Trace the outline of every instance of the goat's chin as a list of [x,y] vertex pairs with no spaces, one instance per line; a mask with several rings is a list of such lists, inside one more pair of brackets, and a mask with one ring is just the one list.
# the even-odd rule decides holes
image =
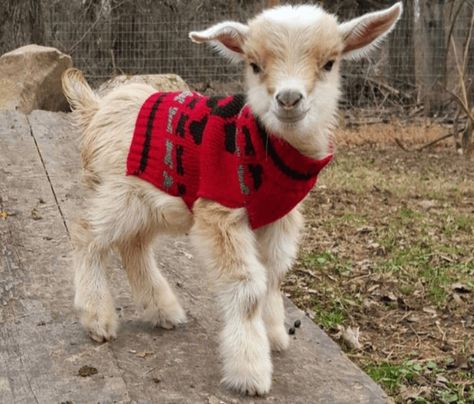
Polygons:
[[314,158],[323,158],[329,153],[329,130],[330,124],[319,119],[314,114],[308,113],[302,119],[291,122],[286,122],[279,119],[271,110],[266,113],[260,116],[260,118],[267,131],[272,134],[283,139],[291,144],[304,154]]
[[300,116],[290,117],[282,117],[272,111],[270,111],[262,116],[262,120],[264,125],[269,132],[277,136],[284,138],[289,135],[304,136],[308,131],[308,124],[306,114],[301,114]]

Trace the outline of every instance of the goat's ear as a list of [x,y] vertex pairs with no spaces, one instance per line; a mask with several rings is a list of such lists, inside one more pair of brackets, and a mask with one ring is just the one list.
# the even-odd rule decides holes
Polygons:
[[344,40],[344,44],[343,57],[347,59],[357,59],[366,56],[373,48],[377,47],[386,35],[394,28],[402,13],[403,9],[402,2],[398,2],[390,8],[383,10],[366,14],[360,17],[341,24],[339,28]]
[[242,46],[247,36],[249,29],[247,25],[241,23],[230,21],[225,21],[217,24],[203,31],[198,32],[194,31],[189,33],[189,36],[192,41],[196,43],[202,43],[207,42],[221,53],[232,61],[235,62],[242,60],[243,56]]

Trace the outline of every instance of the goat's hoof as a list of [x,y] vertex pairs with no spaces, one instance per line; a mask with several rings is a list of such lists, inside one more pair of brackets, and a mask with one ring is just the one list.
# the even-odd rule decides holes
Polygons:
[[226,387],[245,395],[254,396],[256,395],[261,396],[266,395],[270,390],[272,379],[272,366],[270,356],[268,356],[252,360],[245,360],[234,359],[226,364],[224,368],[224,375],[222,382]]
[[289,347],[290,340],[289,336],[284,327],[278,327],[267,329],[267,333],[271,349],[273,351],[279,352],[284,351]]
[[117,335],[118,323],[117,317],[115,313],[107,315],[104,315],[100,313],[84,313],[83,311],[81,318],[81,322],[88,333],[88,334],[94,341],[102,343],[103,342],[115,339]]
[[148,307],[145,312],[144,316],[145,320],[149,321],[152,325],[156,327],[160,327],[166,329],[171,329],[181,324],[186,323],[187,320],[186,313],[177,300],[170,304],[157,308]]
[[246,375],[232,376],[225,376],[222,381],[223,385],[232,390],[240,393],[244,395],[253,396],[263,396],[269,393],[271,385],[271,372],[263,372],[259,374],[256,372],[254,375],[250,374]]

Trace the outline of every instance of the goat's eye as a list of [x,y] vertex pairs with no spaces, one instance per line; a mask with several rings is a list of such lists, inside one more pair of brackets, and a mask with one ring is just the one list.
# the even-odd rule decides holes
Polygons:
[[330,72],[332,69],[335,62],[334,60],[331,60],[327,62],[323,67],[323,68],[325,71]]
[[256,64],[254,63],[250,63],[250,67],[251,67],[254,73],[255,74],[259,74],[261,72],[261,68]]

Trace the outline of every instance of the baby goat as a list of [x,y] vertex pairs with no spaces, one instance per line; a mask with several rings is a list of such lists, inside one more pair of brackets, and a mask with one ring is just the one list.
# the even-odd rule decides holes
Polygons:
[[331,158],[332,145],[331,132],[334,126],[339,96],[340,64],[342,59],[356,59],[364,55],[392,30],[402,11],[400,2],[390,8],[343,23],[317,6],[285,6],[267,10],[245,24],[227,21],[200,32],[190,32],[193,42],[208,42],[233,61],[244,61],[247,91],[245,97],[203,97],[193,93],[157,93],[149,86],[136,84],[115,89],[101,99],[92,91],[79,71],[72,69],[63,74],[63,87],[82,133],[81,154],[86,192],[86,208],[72,230],[75,274],[75,303],[84,326],[94,340],[101,341],[116,337],[118,322],[105,271],[107,259],[112,248],[119,253],[137,303],[143,306],[146,318],[155,325],[170,328],[186,321],[185,312],[154,261],[153,243],[157,235],[190,233],[193,244],[210,276],[223,319],[220,347],[224,365],[223,381],[229,388],[252,395],[269,393],[272,375],[271,350],[285,350],[290,341],[284,326],[284,308],[279,286],[297,252],[297,246],[303,223],[298,205],[315,183],[317,174]]

